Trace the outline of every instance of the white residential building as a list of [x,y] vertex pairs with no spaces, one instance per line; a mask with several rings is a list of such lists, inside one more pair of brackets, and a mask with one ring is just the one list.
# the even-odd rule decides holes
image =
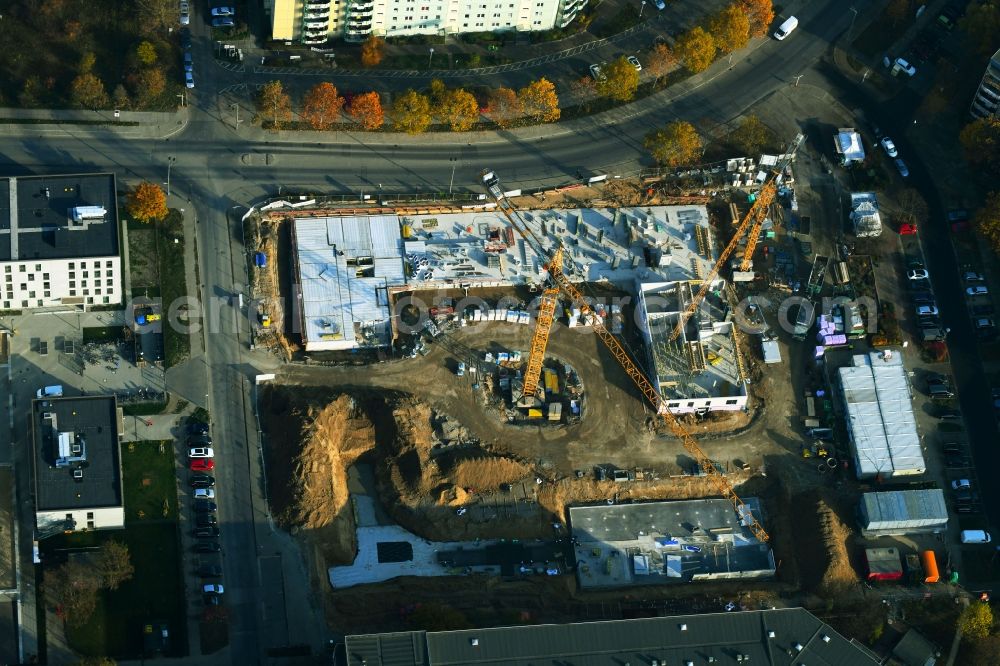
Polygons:
[[971,115],[978,118],[1000,115],[1000,48],[989,61],[979,87],[974,97],[970,110]]
[[283,0],[265,0],[265,7],[270,13],[273,39],[300,41],[305,44],[318,45],[333,39],[344,39],[348,41],[364,41],[368,36],[443,35],[463,33],[517,31],[524,32],[548,30],[567,26],[587,4],[588,0],[284,0]]
[[28,310],[45,307],[111,305],[123,301],[121,246],[115,191],[115,177],[111,174],[86,174],[82,175],[0,178],[0,310]]

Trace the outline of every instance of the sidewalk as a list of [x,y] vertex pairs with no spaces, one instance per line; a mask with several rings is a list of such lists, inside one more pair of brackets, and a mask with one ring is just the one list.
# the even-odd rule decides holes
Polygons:
[[[183,130],[189,121],[190,114],[187,105],[174,112],[142,112],[120,111],[120,118],[115,118],[113,110],[88,111],[84,110],[32,109],[0,108],[0,136],[46,137],[61,134],[81,137],[98,135],[105,132],[111,132],[123,138],[136,139],[165,139]],[[17,123],[10,120],[29,120],[38,122]]]

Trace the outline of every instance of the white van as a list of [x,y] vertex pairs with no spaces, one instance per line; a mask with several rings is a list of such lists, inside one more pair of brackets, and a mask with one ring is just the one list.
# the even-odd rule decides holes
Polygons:
[[773,35],[775,39],[780,41],[784,39],[793,31],[798,27],[798,19],[792,15],[782,23]]
[[963,530],[961,533],[961,543],[966,544],[983,544],[990,543],[992,539],[991,535],[987,532],[983,530]]

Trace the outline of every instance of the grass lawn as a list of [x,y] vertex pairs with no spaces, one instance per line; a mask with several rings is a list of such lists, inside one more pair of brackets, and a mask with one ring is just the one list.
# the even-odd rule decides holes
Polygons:
[[188,295],[184,263],[184,251],[183,218],[179,211],[172,209],[164,220],[156,223],[156,250],[164,320],[163,332],[164,340],[164,366],[169,368],[187,359],[190,354],[190,338],[187,332],[178,330],[169,324],[171,307]]
[[93,547],[108,539],[117,539],[127,543],[135,571],[133,578],[114,591],[102,590],[95,613],[83,627],[67,626],[67,638],[73,648],[83,655],[139,658],[142,650],[142,626],[147,621],[166,621],[172,634],[170,656],[184,656],[187,652],[186,617],[182,563],[177,516],[176,472],[172,442],[143,442],[122,445],[123,489],[126,511],[126,528],[122,531],[99,531],[57,536],[43,542],[46,549]]

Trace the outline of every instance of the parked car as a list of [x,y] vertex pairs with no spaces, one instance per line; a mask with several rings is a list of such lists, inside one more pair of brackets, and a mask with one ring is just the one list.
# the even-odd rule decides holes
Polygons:
[[595,81],[602,81],[606,79],[606,77],[602,71],[600,65],[596,64],[592,64],[589,69],[590,73],[592,77]]
[[189,450],[189,458],[214,458],[214,449],[207,447],[194,447]]
[[182,49],[188,50],[192,48],[192,42],[190,32],[188,28],[183,28],[179,31],[180,33],[180,41]]
[[953,490],[966,489],[971,489],[971,483],[969,479],[956,479],[951,482],[951,487]]
[[191,458],[189,468],[193,471],[212,471],[214,468],[214,460],[211,458]]
[[199,540],[194,547],[194,552],[199,553],[213,553],[221,551],[221,546],[217,541],[205,540]]
[[986,286],[982,285],[976,285],[974,286],[967,287],[965,291],[968,296],[979,296],[988,294],[988,290]]
[[641,71],[642,67],[637,57],[633,55],[627,57],[627,61],[634,67],[636,71]]
[[218,7],[212,8],[211,13],[212,17],[220,17],[233,16],[235,13],[235,8],[223,6],[224,7]]
[[202,565],[198,567],[197,572],[198,576],[202,578],[218,578],[222,576],[222,569],[220,565]]
[[211,513],[199,513],[195,519],[197,527],[206,527],[216,525],[218,521],[216,516]]
[[224,588],[223,584],[204,584],[202,589],[203,593],[207,593],[224,594]]
[[220,531],[217,525],[210,525],[208,526],[198,526],[193,531],[193,535],[198,538],[216,538],[220,536]]
[[230,17],[220,17],[216,18],[213,18],[211,23],[213,28],[233,27],[235,23],[234,19]]
[[955,394],[953,392],[949,387],[941,385],[931,385],[929,392],[931,399],[938,400],[945,400],[953,398]]
[[184,68],[185,72],[193,72],[193,54],[189,51],[185,51],[183,58]]
[[974,323],[976,329],[990,329],[995,327],[995,321],[991,318],[977,318]]
[[929,274],[927,270],[922,268],[912,269],[908,271],[907,276],[910,280],[929,279]]
[[191,422],[187,424],[187,433],[190,435],[208,435],[209,431],[209,424],[198,422]]
[[896,167],[900,174],[903,178],[907,178],[910,174],[907,166],[901,158],[897,158],[894,162]]
[[213,476],[206,474],[192,474],[189,479],[189,483],[192,488],[212,488],[215,484],[215,479]]
[[203,434],[193,435],[188,437],[187,441],[188,447],[203,446],[212,446],[213,442],[212,438],[210,436]]
[[203,594],[203,601],[205,605],[210,606],[217,606],[221,604],[222,597],[216,593]]
[[664,10],[666,5],[665,4],[664,0],[653,0],[655,6],[656,6],[657,10]]
[[465,375],[466,368],[466,364],[463,362],[459,362],[456,371],[456,376],[461,377]]
[[914,305],[923,305],[936,306],[936,301],[932,296],[914,295],[913,299]]
[[196,499],[193,503],[194,511],[200,513],[208,513],[217,511],[217,503],[204,499]]
[[984,279],[982,275],[976,272],[972,271],[967,271],[963,273],[963,279],[968,282],[980,282]]
[[937,316],[939,312],[937,307],[932,305],[918,305],[916,308],[916,313],[921,316]]
[[190,21],[190,7],[188,2],[180,2],[180,15],[179,19],[180,25],[185,26],[189,25]]
[[214,489],[210,488],[196,488],[193,493],[193,498],[204,499],[215,499],[215,493]]
[[898,152],[895,146],[893,141],[888,136],[884,136],[880,142],[883,148],[889,157],[894,158],[898,156]]
[[961,412],[957,410],[951,409],[945,409],[940,411],[935,414],[936,418],[943,420],[961,420]]
[[906,60],[900,57],[895,59],[894,65],[911,77],[916,74],[916,68]]
[[193,72],[187,71],[185,74],[185,84],[186,88],[191,89],[195,87],[194,81]]

